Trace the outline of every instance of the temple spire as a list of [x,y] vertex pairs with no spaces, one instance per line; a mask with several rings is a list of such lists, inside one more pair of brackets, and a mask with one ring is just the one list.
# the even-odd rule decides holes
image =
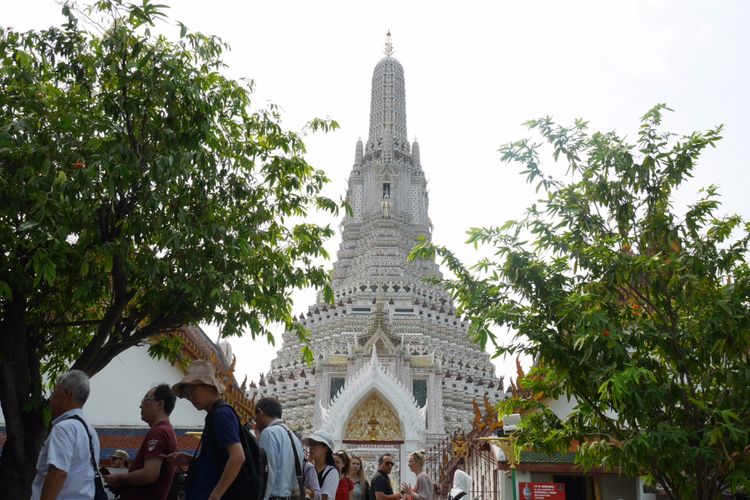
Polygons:
[[358,165],[362,165],[363,159],[363,144],[361,138],[359,138],[356,144],[355,151],[355,159],[354,164],[360,166]]
[[386,41],[384,47],[384,53],[387,57],[391,57],[393,55],[394,51],[394,50],[391,38],[391,33],[389,29],[386,35]]
[[380,60],[373,71],[370,118],[370,127],[367,144],[366,151],[391,149],[386,155],[392,156],[392,148],[400,149],[403,153],[408,153],[408,145],[406,123],[406,109],[404,71],[399,61],[392,57],[393,49],[389,31],[387,35],[384,51],[386,56]]
[[412,145],[412,155],[413,161],[415,166],[421,166],[420,151],[418,142],[416,136]]

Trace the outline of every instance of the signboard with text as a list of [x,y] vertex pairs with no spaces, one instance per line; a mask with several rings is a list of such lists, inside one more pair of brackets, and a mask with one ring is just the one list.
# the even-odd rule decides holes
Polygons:
[[541,482],[522,482],[518,484],[520,500],[565,500],[565,486],[563,483]]

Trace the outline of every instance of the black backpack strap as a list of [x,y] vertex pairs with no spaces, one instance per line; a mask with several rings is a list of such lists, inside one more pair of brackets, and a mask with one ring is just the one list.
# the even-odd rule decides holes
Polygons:
[[92,437],[89,431],[86,423],[80,416],[76,415],[71,415],[63,420],[68,420],[70,419],[79,421],[83,426],[86,433],[88,437],[89,444],[90,458],[91,464],[94,471],[95,478],[100,478],[100,474],[98,469],[96,465],[95,456],[93,446]]
[[282,425],[282,426],[288,435],[294,456],[295,460],[295,464],[296,474],[299,489],[300,497],[304,499],[304,477],[301,468],[301,464],[291,432],[286,425]]
[[323,472],[322,470],[322,475],[318,473],[319,484],[322,489],[322,487],[324,482],[327,476],[334,467],[329,465],[327,465],[326,470],[325,468]]
[[459,494],[454,497],[451,497],[452,500],[458,500],[468,495],[467,494],[465,491],[461,491]]

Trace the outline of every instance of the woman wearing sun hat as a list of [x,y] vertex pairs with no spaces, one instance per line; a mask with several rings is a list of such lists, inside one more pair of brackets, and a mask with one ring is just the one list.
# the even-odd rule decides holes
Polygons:
[[333,438],[330,434],[324,431],[316,431],[308,436],[307,440],[310,458],[315,466],[318,476],[322,500],[335,500],[340,477],[334,461],[333,450],[335,446]]
[[188,485],[186,492],[186,500],[220,499],[232,485],[246,459],[240,440],[240,423],[233,409],[221,399],[225,386],[216,376],[213,366],[206,360],[195,360],[189,367],[185,376],[171,388],[177,397],[188,399],[196,409],[207,412],[206,420],[198,453],[195,458],[179,451],[169,455],[168,459],[174,463],[190,463]]

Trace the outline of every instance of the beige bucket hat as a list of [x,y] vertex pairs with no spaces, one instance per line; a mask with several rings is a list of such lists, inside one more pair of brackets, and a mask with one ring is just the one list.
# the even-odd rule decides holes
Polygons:
[[187,372],[183,378],[176,384],[172,386],[173,393],[178,397],[182,398],[186,397],[185,392],[185,387],[189,385],[207,385],[215,387],[220,395],[223,393],[225,388],[224,384],[216,377],[214,368],[211,363],[205,360],[194,360],[188,368]]

